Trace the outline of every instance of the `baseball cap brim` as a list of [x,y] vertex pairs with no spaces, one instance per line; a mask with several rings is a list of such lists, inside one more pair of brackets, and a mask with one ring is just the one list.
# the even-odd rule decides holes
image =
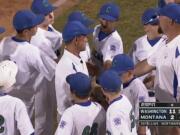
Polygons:
[[111,16],[105,15],[99,15],[100,18],[110,21],[117,21],[117,19]]
[[134,68],[128,68],[125,70],[119,70],[119,68],[115,67],[111,67],[110,69],[116,72],[120,75],[130,70],[134,70]]
[[5,28],[1,27],[0,28],[0,33],[1,33],[5,32]]

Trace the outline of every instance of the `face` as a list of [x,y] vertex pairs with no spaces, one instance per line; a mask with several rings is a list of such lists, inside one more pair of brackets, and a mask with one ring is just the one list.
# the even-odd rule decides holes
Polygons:
[[88,40],[87,36],[83,35],[76,37],[75,41],[76,43],[77,50],[80,52],[85,50],[86,48],[86,44],[88,41]]
[[158,25],[154,25],[149,24],[145,25],[144,26],[144,30],[147,34],[150,33],[157,33],[158,31],[159,26]]
[[169,29],[170,25],[171,27],[172,21],[172,20],[165,16],[160,16],[159,19],[160,27],[164,34],[165,33],[166,34]]
[[120,78],[122,81],[122,83],[126,83],[130,81],[133,77],[133,71],[129,71],[122,73],[120,77]]
[[54,13],[52,12],[50,13],[47,15],[46,15],[44,20],[42,24],[42,25],[47,26],[54,23]]
[[108,21],[101,18],[99,19],[101,26],[102,30],[104,30],[106,32],[110,31],[110,33],[113,29],[114,30],[116,23],[115,21]]

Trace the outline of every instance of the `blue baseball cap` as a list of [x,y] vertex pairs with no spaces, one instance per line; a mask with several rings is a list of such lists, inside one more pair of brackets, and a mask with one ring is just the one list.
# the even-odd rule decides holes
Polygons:
[[19,12],[18,10],[13,18],[13,25],[16,30],[22,30],[26,29],[31,28],[38,25],[39,24],[43,22],[44,18],[44,16],[42,15],[37,15],[32,12],[33,11],[27,10],[20,10]]
[[109,92],[115,92],[119,90],[120,90],[121,84],[122,83],[118,74],[116,74],[118,73],[112,70],[107,70],[101,74],[98,80],[100,85],[101,85],[104,90],[104,91]]
[[51,3],[50,4],[48,0],[33,0],[31,7],[31,10],[36,14],[42,14],[46,16],[47,15],[56,9],[56,7],[54,7]]
[[158,25],[159,22],[158,17],[158,9],[154,8],[147,8],[149,9],[145,10],[142,16],[141,21],[142,19],[142,24],[145,25],[149,24],[154,25]]
[[1,27],[0,28],[0,34],[4,32],[5,32],[5,28]]
[[118,54],[120,55],[116,55],[113,59],[111,69],[112,70],[116,71],[118,74],[121,74],[127,71],[135,69],[134,68],[134,64],[132,60],[128,55],[124,54]]
[[117,21],[119,18],[120,14],[120,10],[119,6],[113,3],[107,3],[105,4],[100,8],[99,15],[100,18],[110,21]]
[[79,21],[84,25],[87,27],[94,23],[94,21],[86,16],[83,12],[79,11],[73,11],[75,12],[71,12],[68,17],[68,21]]
[[169,4],[168,4],[162,8],[160,8],[158,12],[159,16],[165,16],[171,19],[177,23],[180,24],[180,5],[179,4],[171,3]]
[[86,75],[80,72],[78,72],[74,74],[71,74],[68,76],[66,78],[67,83],[70,85],[70,90],[76,94],[78,96],[88,96],[91,90],[91,79]]
[[83,25],[81,22],[77,21],[70,21],[72,22],[68,22],[65,26],[62,33],[63,38],[64,42],[66,42],[70,41],[76,37],[76,36],[85,35],[91,34],[93,31],[93,29],[90,29]]

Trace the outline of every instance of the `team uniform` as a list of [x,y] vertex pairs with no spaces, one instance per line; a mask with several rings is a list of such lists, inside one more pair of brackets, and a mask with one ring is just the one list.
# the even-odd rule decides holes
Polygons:
[[123,45],[122,40],[120,36],[117,31],[118,30],[113,31],[111,34],[107,35],[104,39],[100,40],[99,38],[100,28],[102,26],[98,25],[97,25],[94,30],[93,37],[94,42],[97,53],[98,57],[94,57],[98,60],[95,61],[99,63],[96,64],[99,65],[102,69],[102,63],[108,60],[112,61],[112,60],[115,55],[123,53]]
[[156,97],[160,102],[175,102],[179,99],[180,95],[180,91],[178,91],[178,87],[180,86],[179,79],[179,65],[180,61],[179,56],[179,45],[180,37],[178,34],[178,36],[168,43],[167,43],[159,48],[154,54],[147,58],[147,61],[149,65],[156,67],[157,75],[155,85],[156,93],[155,91]]
[[137,135],[136,129],[136,125],[134,116],[134,112],[131,104],[127,98],[126,96],[122,95],[118,98],[117,98],[111,102],[108,108],[106,115],[106,121],[107,135]]
[[[4,39],[2,44],[1,45],[3,50],[0,52],[4,53],[0,55],[4,58],[8,58],[17,63],[18,67],[18,73],[16,79],[15,90],[13,90],[10,94],[21,99],[25,102],[28,112],[31,118],[32,118],[34,106],[34,102],[35,86],[38,86],[36,79],[37,78],[39,74],[41,74],[45,77],[50,81],[51,81],[54,75],[54,71],[52,68],[51,63],[48,62],[45,55],[36,47],[30,44],[29,42],[17,39],[14,37],[8,37]],[[14,48],[12,52],[10,48]]]
[[[50,25],[50,27],[49,25],[50,31],[45,30],[39,27],[38,28],[36,33],[31,39],[31,44],[36,46],[46,55],[46,59],[51,63],[51,67],[53,68],[54,72],[53,80],[52,81],[48,81],[44,76],[40,74],[36,79],[39,85],[39,86],[36,87],[35,102],[35,117],[36,115],[35,122],[35,133],[37,134],[52,134],[53,125],[53,118],[56,113],[55,114],[56,109],[56,105],[55,86],[55,69],[57,64],[56,64],[55,60],[58,58],[55,52],[56,51],[59,49],[62,44],[62,34],[58,32]],[[45,130],[46,130],[45,133],[43,133],[44,131]]]
[[59,124],[55,135],[76,135],[91,134],[104,135],[105,133],[105,116],[106,118],[105,110],[97,103],[89,101],[86,102],[78,104],[76,104],[67,109],[63,114],[61,120]]
[[16,135],[18,129],[21,135],[30,135],[34,133],[34,130],[31,123],[28,115],[27,112],[26,108],[24,104],[20,99],[4,94],[0,93],[0,107],[1,105],[0,114],[0,135]]
[[77,72],[81,72],[87,75],[89,75],[86,64],[82,59],[76,56],[65,49],[62,57],[58,63],[56,68],[55,77],[56,96],[57,101],[57,105],[58,109],[57,109],[59,114],[62,115],[62,114],[68,107],[72,105],[70,94],[70,90],[69,86],[66,81],[66,76]]

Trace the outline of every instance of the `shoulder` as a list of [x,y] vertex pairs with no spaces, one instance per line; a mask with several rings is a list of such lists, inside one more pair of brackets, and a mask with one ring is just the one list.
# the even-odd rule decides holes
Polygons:
[[122,39],[120,35],[116,29],[111,35],[111,37],[109,37],[115,41],[115,42],[122,41]]

